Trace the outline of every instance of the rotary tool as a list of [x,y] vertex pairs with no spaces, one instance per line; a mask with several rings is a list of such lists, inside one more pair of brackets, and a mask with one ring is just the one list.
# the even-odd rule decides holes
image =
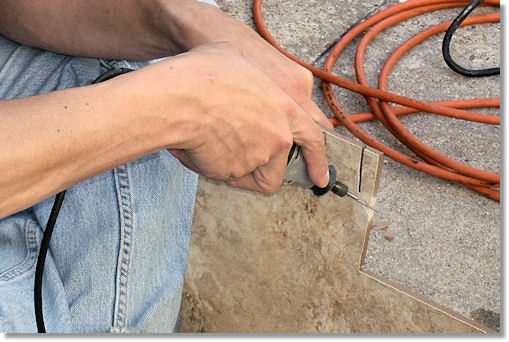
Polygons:
[[290,151],[287,164],[286,172],[284,178],[283,184],[288,185],[294,185],[305,188],[311,189],[316,196],[321,196],[331,191],[340,197],[348,196],[364,206],[376,212],[376,210],[367,203],[350,192],[347,185],[337,180],[337,171],[334,165],[329,165],[329,182],[327,186],[323,188],[316,186],[309,177],[307,170],[307,165],[302,152],[301,147],[294,143]]

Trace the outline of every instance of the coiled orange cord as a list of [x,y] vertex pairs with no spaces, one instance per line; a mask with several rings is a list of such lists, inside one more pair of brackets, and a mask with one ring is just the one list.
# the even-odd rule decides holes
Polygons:
[[[269,33],[263,21],[262,10],[262,0],[253,0],[253,13],[255,24],[260,34],[272,45],[292,60],[312,71],[314,75],[322,80],[322,89],[329,105],[335,116],[331,121],[335,126],[343,125],[353,134],[368,145],[379,150],[392,159],[413,168],[444,179],[458,182],[495,200],[500,201],[500,175],[468,166],[439,153],[420,141],[407,130],[397,118],[397,116],[419,112],[427,112],[459,119],[499,125],[501,117],[466,111],[461,108],[500,107],[500,98],[446,101],[429,103],[387,92],[387,80],[392,67],[402,55],[424,40],[434,35],[447,30],[452,21],[434,26],[418,34],[397,48],[387,60],[380,73],[378,88],[372,88],[368,86],[364,72],[363,62],[366,49],[370,41],[382,30],[403,20],[425,13],[441,9],[455,7],[465,7],[469,1],[431,0],[412,0],[392,6],[370,17],[346,33],[335,45],[331,51],[322,70],[297,59],[281,47]],[[355,123],[378,119],[397,138],[422,160],[415,159],[393,149],[372,137],[358,127]],[[358,84],[331,73],[334,64],[346,46],[356,37],[371,27],[358,45],[355,61],[355,66]],[[342,110],[332,91],[332,83],[363,95],[371,108],[371,112],[348,115]],[[469,17],[461,25],[500,22],[500,13],[494,13]],[[485,0],[482,5],[500,6],[500,2],[496,0]],[[396,103],[403,106],[393,108],[388,103]]]

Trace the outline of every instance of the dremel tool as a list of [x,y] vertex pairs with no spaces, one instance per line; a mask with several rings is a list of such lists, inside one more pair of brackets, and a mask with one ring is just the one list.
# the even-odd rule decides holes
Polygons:
[[307,165],[300,147],[294,143],[289,154],[286,171],[284,178],[283,184],[288,185],[294,185],[305,188],[311,189],[316,196],[321,196],[331,191],[340,197],[348,196],[369,209],[376,211],[370,205],[353,194],[349,192],[347,185],[337,180],[337,173],[336,169],[333,165],[329,165],[329,172],[330,176],[328,185],[323,188],[316,186],[309,177],[307,170]]

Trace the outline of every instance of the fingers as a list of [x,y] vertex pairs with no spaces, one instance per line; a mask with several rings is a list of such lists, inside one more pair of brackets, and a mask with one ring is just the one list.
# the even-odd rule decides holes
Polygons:
[[229,185],[248,190],[260,192],[264,194],[271,194],[277,191],[280,187],[282,183],[284,175],[286,171],[286,167],[289,151],[290,149],[288,148],[273,156],[269,161],[269,162],[257,168],[251,173],[238,179],[227,182]]
[[[272,151],[268,162],[262,161],[264,159],[259,157],[260,165],[253,164],[245,170],[249,173],[237,179],[226,181],[227,184],[244,189],[259,192],[266,194],[271,194],[278,190],[282,183],[286,169],[290,149],[292,140],[300,146],[307,164],[308,174],[311,180],[315,184],[319,187],[326,187],[329,181],[328,164],[326,158],[324,136],[319,126],[301,108],[291,101],[289,112],[295,113],[289,115],[289,126],[288,139],[284,138],[285,134],[279,137],[276,149]],[[170,149],[169,151],[186,167],[197,173],[202,174],[202,170],[198,167],[184,150]],[[227,177],[215,180],[225,181]],[[231,163],[229,167],[234,167]],[[260,151],[256,153],[264,153]]]
[[[182,150],[170,150],[184,165],[194,171],[218,180],[227,180],[228,184],[245,189],[269,194],[275,192],[281,185],[286,169],[289,151],[293,141],[300,145],[308,166],[309,177],[318,187],[325,187],[329,182],[328,166],[325,154],[324,136],[320,128],[333,129],[329,121],[310,97],[312,86],[307,90],[302,87],[288,87],[287,77],[281,77],[279,82],[275,82],[259,71],[267,68],[257,68],[247,60],[226,54],[216,57],[217,51],[230,49],[219,44],[213,49],[204,47],[194,50],[200,58],[199,53],[208,54],[207,61],[222,61],[210,64],[223,73],[225,82],[231,79],[231,84],[228,90],[228,97],[220,98],[231,105],[220,107],[225,117],[214,117],[219,111],[210,111],[210,124],[206,127],[215,127],[222,133],[214,135],[212,128],[206,130],[211,134],[205,134],[196,138],[201,144],[194,144],[193,150],[186,152]],[[218,83],[213,85],[218,95],[223,95],[223,84]],[[238,88],[238,84],[243,84],[243,91],[231,92]],[[237,66],[243,73],[231,72]],[[228,175],[240,178],[228,181]],[[257,80],[247,84],[246,80]],[[242,110],[232,110],[232,108],[242,108]],[[213,86],[207,83],[207,89]],[[226,59],[229,63],[222,62]],[[229,65],[225,70],[224,65]]]
[[[259,65],[261,61],[253,61],[250,55],[244,55],[242,50],[237,45],[226,42],[218,42],[207,46],[212,47],[232,52],[244,57],[254,65],[259,67],[276,85],[286,93],[317,123],[321,126],[327,129],[335,129],[326,116],[314,102],[312,98],[313,83],[314,77],[311,71],[303,67],[288,59],[276,51],[277,58],[282,58],[285,62],[289,64],[287,69],[283,68],[287,73],[272,72],[268,72],[269,69]],[[192,49],[198,51],[201,47]],[[269,45],[270,51],[273,48]],[[283,74],[285,76],[277,76]],[[290,81],[292,78],[294,81]]]
[[[304,111],[307,114],[317,123],[321,126],[332,131],[334,127],[326,116],[316,104],[312,99],[313,84],[314,78],[313,74],[308,70],[302,67],[301,67],[308,77],[302,77],[303,81],[299,86],[295,86],[292,91],[287,92],[294,100]],[[281,89],[285,90],[284,88]]]
[[301,146],[301,149],[306,160],[308,173],[309,177],[313,182],[316,185],[321,188],[323,188],[327,186],[329,182],[329,170],[327,161],[325,157],[325,148],[319,148],[322,152],[316,153],[316,149],[314,150]]
[[[329,180],[328,163],[326,157],[326,151],[324,138],[324,134],[318,125],[308,116],[301,112],[302,113],[297,113],[296,118],[291,122],[293,138],[295,143],[300,146],[307,164],[307,168],[309,177],[313,183],[319,187],[323,187],[327,186]],[[302,111],[299,107],[296,111]]]
[[319,126],[330,130],[334,130],[334,126],[311,98],[311,94],[308,96],[291,97],[297,104],[295,110],[297,113],[297,119],[290,122],[293,138],[295,143],[300,146],[307,164],[307,168],[309,177],[318,187],[327,187],[329,180],[329,172],[325,148],[324,136]]
[[318,124],[324,128],[331,130],[335,128],[326,116],[320,109],[312,99],[308,97],[304,97],[297,102],[305,112]]
[[[328,164],[326,158],[324,136],[319,126],[298,107],[297,118],[292,121],[292,133],[294,142],[300,146],[307,164],[308,174],[313,183],[320,187],[326,187],[329,181],[329,177]],[[282,183],[286,169],[290,147],[271,157],[268,163],[257,168],[251,173],[241,178],[227,182],[229,185],[248,190],[260,192],[266,194],[271,194],[278,190]]]

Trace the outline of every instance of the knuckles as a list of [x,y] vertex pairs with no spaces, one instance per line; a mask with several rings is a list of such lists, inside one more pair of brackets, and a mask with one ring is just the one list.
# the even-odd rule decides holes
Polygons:
[[230,176],[227,178],[239,179],[246,175],[248,173],[249,173],[246,167],[239,165],[231,168],[230,172]]
[[277,141],[276,150],[281,151],[289,151],[291,148],[293,144],[293,138],[290,133],[286,135],[280,134]]

